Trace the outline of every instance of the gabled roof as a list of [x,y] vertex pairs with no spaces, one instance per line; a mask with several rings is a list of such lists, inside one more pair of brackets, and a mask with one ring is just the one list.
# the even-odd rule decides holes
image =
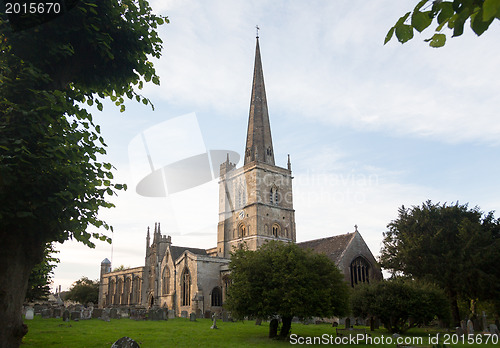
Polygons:
[[300,247],[304,249],[311,249],[316,252],[324,254],[328,256],[337,264],[340,262],[342,255],[346,249],[349,244],[355,236],[356,232],[349,233],[320,239],[319,239],[298,243],[296,244]]
[[189,251],[194,254],[201,255],[207,255],[206,250],[204,249],[195,248],[187,247],[174,246],[170,245],[170,250],[173,261],[177,260],[186,250]]

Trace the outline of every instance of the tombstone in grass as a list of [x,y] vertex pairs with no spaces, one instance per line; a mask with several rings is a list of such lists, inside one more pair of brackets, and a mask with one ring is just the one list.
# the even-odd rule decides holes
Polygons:
[[467,321],[465,320],[461,320],[460,322],[460,326],[465,333],[467,330]]
[[121,338],[112,344],[111,348],[140,348],[139,344],[134,340],[131,338],[127,337],[123,337]]
[[489,331],[491,335],[495,335],[500,336],[500,333],[498,328],[497,325],[493,324],[490,324],[489,329]]
[[70,311],[67,309],[65,309],[62,316],[62,320],[65,322],[69,322],[70,320]]
[[96,319],[101,317],[103,312],[103,309],[98,308],[94,308],[92,312],[92,319]]
[[26,307],[25,319],[28,320],[33,320],[34,318],[34,309],[30,307],[28,307],[27,309]]
[[102,313],[101,318],[101,320],[108,322],[110,322],[110,312],[111,312],[109,308],[105,308]]
[[465,331],[461,328],[463,327],[456,327],[456,332],[455,332],[458,337],[462,337],[465,333]]
[[44,309],[41,311],[41,315],[42,319],[48,319],[52,317],[52,310],[50,309]]
[[205,319],[209,319],[211,318],[211,314],[212,314],[210,310],[206,310],[204,313],[204,317]]
[[484,311],[482,312],[481,323],[481,330],[484,331],[488,328],[487,321],[486,312]]
[[175,319],[175,310],[168,310],[168,319]]
[[86,320],[91,319],[92,317],[92,310],[88,308],[84,308],[81,313],[81,319]]
[[59,307],[57,307],[53,309],[52,317],[55,318],[60,318],[62,314],[62,309]]
[[111,319],[119,319],[118,310],[115,308],[111,308],[109,314]]
[[262,319],[261,318],[257,318],[255,322],[255,325],[259,325],[260,326],[262,322]]
[[466,331],[468,335],[474,334],[474,326],[473,321],[469,319],[467,322],[467,331]]
[[277,337],[277,332],[279,324],[279,323],[278,319],[274,318],[270,321],[269,336],[269,338],[273,338]]
[[81,319],[81,311],[72,311],[71,314],[71,320],[73,320],[77,321]]
[[185,311],[181,311],[181,317],[183,318],[187,318],[188,316],[188,312],[184,310]]
[[211,327],[209,328],[214,329],[218,329],[217,324],[216,326],[217,314],[215,313],[213,313],[212,317],[213,323]]
[[222,314],[222,320],[223,322],[227,322],[229,321],[229,317],[227,312],[223,311]]
[[196,321],[196,314],[192,312],[191,314],[190,312],[190,321]]
[[349,317],[345,319],[345,327],[346,329],[350,329],[351,327],[351,321]]

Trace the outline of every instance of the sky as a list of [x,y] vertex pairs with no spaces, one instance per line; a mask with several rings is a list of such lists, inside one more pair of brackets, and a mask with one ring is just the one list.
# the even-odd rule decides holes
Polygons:
[[[150,0],[154,12],[169,17],[170,23],[159,28],[163,44],[163,56],[154,62],[162,85],[148,85],[140,92],[152,101],[156,109],[130,101],[124,114],[107,102],[102,112],[92,112],[108,145],[106,160],[114,165],[116,182],[128,184],[128,190],[113,198],[116,208],[101,211],[99,215],[114,227],[112,245],[98,241],[94,250],[72,240],[56,245],[60,262],[55,270],[53,286],[67,289],[82,276],[98,280],[101,260],[108,257],[114,266],[136,267],[144,265],[146,228],[160,222],[162,234],[171,235],[173,245],[206,248],[215,247],[218,204],[218,187],[216,176],[199,186],[161,197],[145,197],[136,191],[137,184],[155,169],[213,150],[222,150],[242,155],[245,145],[255,50],[256,24],[260,27],[259,36],[276,164],[286,168],[287,154],[291,156],[297,242],[353,232],[355,225],[375,256],[379,255],[386,224],[397,218],[398,207],[418,205],[427,200],[444,203],[468,203],[470,207],[478,206],[486,213],[500,206],[500,167],[497,156],[500,146],[500,66],[499,25],[497,21],[479,38],[467,27],[463,36],[448,40],[444,48],[432,49],[423,40],[433,36],[432,27],[402,46],[395,39],[383,46],[386,33],[400,17],[415,6],[416,1],[306,0],[154,0]],[[152,193],[161,196],[160,187]]]

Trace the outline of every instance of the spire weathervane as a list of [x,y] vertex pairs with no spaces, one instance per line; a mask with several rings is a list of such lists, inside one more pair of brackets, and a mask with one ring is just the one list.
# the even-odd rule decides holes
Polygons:
[[256,25],[256,38],[259,38],[259,31],[260,29],[258,25]]

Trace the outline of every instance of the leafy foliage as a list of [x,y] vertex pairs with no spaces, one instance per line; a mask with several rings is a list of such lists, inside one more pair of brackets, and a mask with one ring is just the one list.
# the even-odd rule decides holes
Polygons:
[[285,337],[290,329],[285,326],[287,320],[295,316],[306,318],[314,316],[325,317],[338,316],[346,314],[348,305],[348,288],[338,268],[324,255],[314,253],[310,250],[302,250],[297,245],[272,241],[265,244],[255,251],[250,251],[243,248],[234,251],[230,263],[231,277],[232,283],[228,290],[228,297],[227,306],[235,317],[240,318],[247,316],[262,318],[271,318],[279,315],[284,323],[280,336]]
[[418,279],[426,280],[435,283],[444,289],[452,302],[453,318],[457,323],[460,319],[457,304],[458,297],[470,300],[475,299],[497,299],[500,294],[500,272],[497,266],[500,262],[500,223],[494,217],[492,212],[484,214],[477,208],[469,209],[467,205],[439,205],[429,201],[420,206],[415,206],[409,209],[403,206],[399,210],[399,217],[390,223],[384,237],[380,260],[381,266],[396,275],[401,274]]
[[52,282],[53,271],[60,259],[53,257],[53,253],[58,253],[50,242],[46,247],[44,253],[43,260],[32,269],[28,282],[28,287],[26,295],[26,301],[45,300],[47,299],[50,292],[50,285]]
[[500,19],[500,0],[454,0],[450,1],[434,0],[420,0],[413,11],[405,13],[389,31],[386,36],[384,44],[391,40],[394,34],[399,42],[404,43],[413,38],[413,30],[421,32],[431,25],[435,19],[436,23],[435,34],[430,38],[425,40],[432,47],[441,47],[445,45],[446,41],[446,34],[442,33],[446,27],[453,32],[452,38],[463,34],[465,24],[470,18],[470,25],[472,30],[479,36],[484,33],[495,19]]
[[74,283],[68,292],[66,293],[65,298],[67,300],[71,300],[79,303],[85,305],[90,302],[96,304],[98,300],[99,292],[99,280],[91,280],[86,277],[82,277]]
[[443,291],[437,287],[429,284],[417,282],[409,279],[405,280],[401,279],[392,279],[390,280],[384,280],[373,284],[369,284],[358,286],[353,292],[351,299],[351,307],[354,315],[363,317],[374,316],[378,317],[387,329],[392,333],[402,333],[411,328],[428,323],[436,317],[445,320],[449,320],[450,310],[448,301]]

